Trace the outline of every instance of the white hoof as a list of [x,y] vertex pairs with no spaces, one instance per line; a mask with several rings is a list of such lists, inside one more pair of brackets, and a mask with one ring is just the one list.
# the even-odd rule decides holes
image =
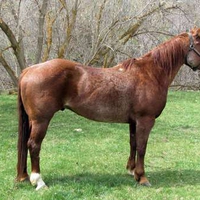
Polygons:
[[36,186],[36,191],[44,187],[47,187],[43,180],[42,179],[40,174],[38,173],[31,173],[30,180],[31,184],[34,186]]

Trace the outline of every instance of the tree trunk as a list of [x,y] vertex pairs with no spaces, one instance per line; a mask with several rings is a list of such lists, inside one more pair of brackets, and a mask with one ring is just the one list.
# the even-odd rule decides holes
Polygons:
[[44,25],[45,17],[47,9],[48,3],[49,0],[43,0],[42,7],[39,11],[40,12],[39,21],[39,29],[37,43],[36,54],[35,59],[35,63],[39,63],[41,60],[42,51],[43,47],[44,29]]
[[4,58],[1,52],[0,55],[0,60],[1,64],[2,64],[12,80],[13,83],[16,88],[18,84],[18,79],[16,75],[15,74],[14,70],[12,70],[12,69],[8,64]]
[[25,57],[23,53],[23,51],[21,47],[19,42],[16,40],[15,36],[9,27],[3,20],[4,19],[0,18],[0,27],[4,33],[5,33],[11,44],[11,46],[14,51],[14,53],[16,57],[21,70],[25,69],[26,67]]

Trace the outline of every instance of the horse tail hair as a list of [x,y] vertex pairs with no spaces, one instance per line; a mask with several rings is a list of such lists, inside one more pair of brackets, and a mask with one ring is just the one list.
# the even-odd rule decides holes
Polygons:
[[19,79],[18,97],[18,143],[17,147],[18,151],[18,155],[17,172],[17,178],[15,178],[19,181],[22,181],[28,177],[27,170],[27,160],[28,148],[27,143],[30,136],[30,129],[29,122],[29,118],[25,110],[22,99],[21,94],[21,90],[20,81]]

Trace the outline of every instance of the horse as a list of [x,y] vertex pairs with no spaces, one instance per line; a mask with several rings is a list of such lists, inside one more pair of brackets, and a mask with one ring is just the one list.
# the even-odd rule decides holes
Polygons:
[[[151,186],[151,185],[145,174],[144,163],[146,148],[150,132],[155,123],[155,119],[161,114],[166,104],[167,96],[169,87],[177,73],[183,64],[187,65],[194,71],[200,69],[200,28],[194,28],[189,32],[185,32],[175,36],[154,48],[143,56],[126,60],[110,68],[97,68],[83,65],[77,62],[63,59],[55,59],[34,65],[26,68],[19,77],[18,98],[19,124],[18,127],[18,143],[17,181],[23,181],[28,179],[36,188],[36,190],[47,186],[42,178],[40,170],[40,159],[39,155],[42,142],[46,134],[49,123],[56,112],[60,110],[68,109],[88,119],[100,122],[117,123],[125,123],[129,124],[130,141],[130,154],[127,164],[127,170],[131,173],[138,184],[146,186]],[[29,150],[31,161],[31,173],[30,178],[27,172],[27,158]]]

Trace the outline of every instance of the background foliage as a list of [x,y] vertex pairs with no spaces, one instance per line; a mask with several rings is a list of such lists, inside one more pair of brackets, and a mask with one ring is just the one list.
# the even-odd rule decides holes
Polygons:
[[[0,89],[7,89],[16,87],[18,76],[24,68],[30,65],[50,59],[58,57],[77,61],[81,63],[98,67],[110,67],[121,61],[131,57],[136,57],[140,56],[170,37],[190,29],[195,26],[199,26],[199,14],[200,8],[197,1],[175,0],[164,1],[158,0],[140,0],[136,1],[128,0],[96,0],[92,1],[88,0],[22,0],[0,0]],[[190,69],[183,67],[173,85],[192,87],[198,89],[199,87],[199,77],[198,73],[189,73]]]

